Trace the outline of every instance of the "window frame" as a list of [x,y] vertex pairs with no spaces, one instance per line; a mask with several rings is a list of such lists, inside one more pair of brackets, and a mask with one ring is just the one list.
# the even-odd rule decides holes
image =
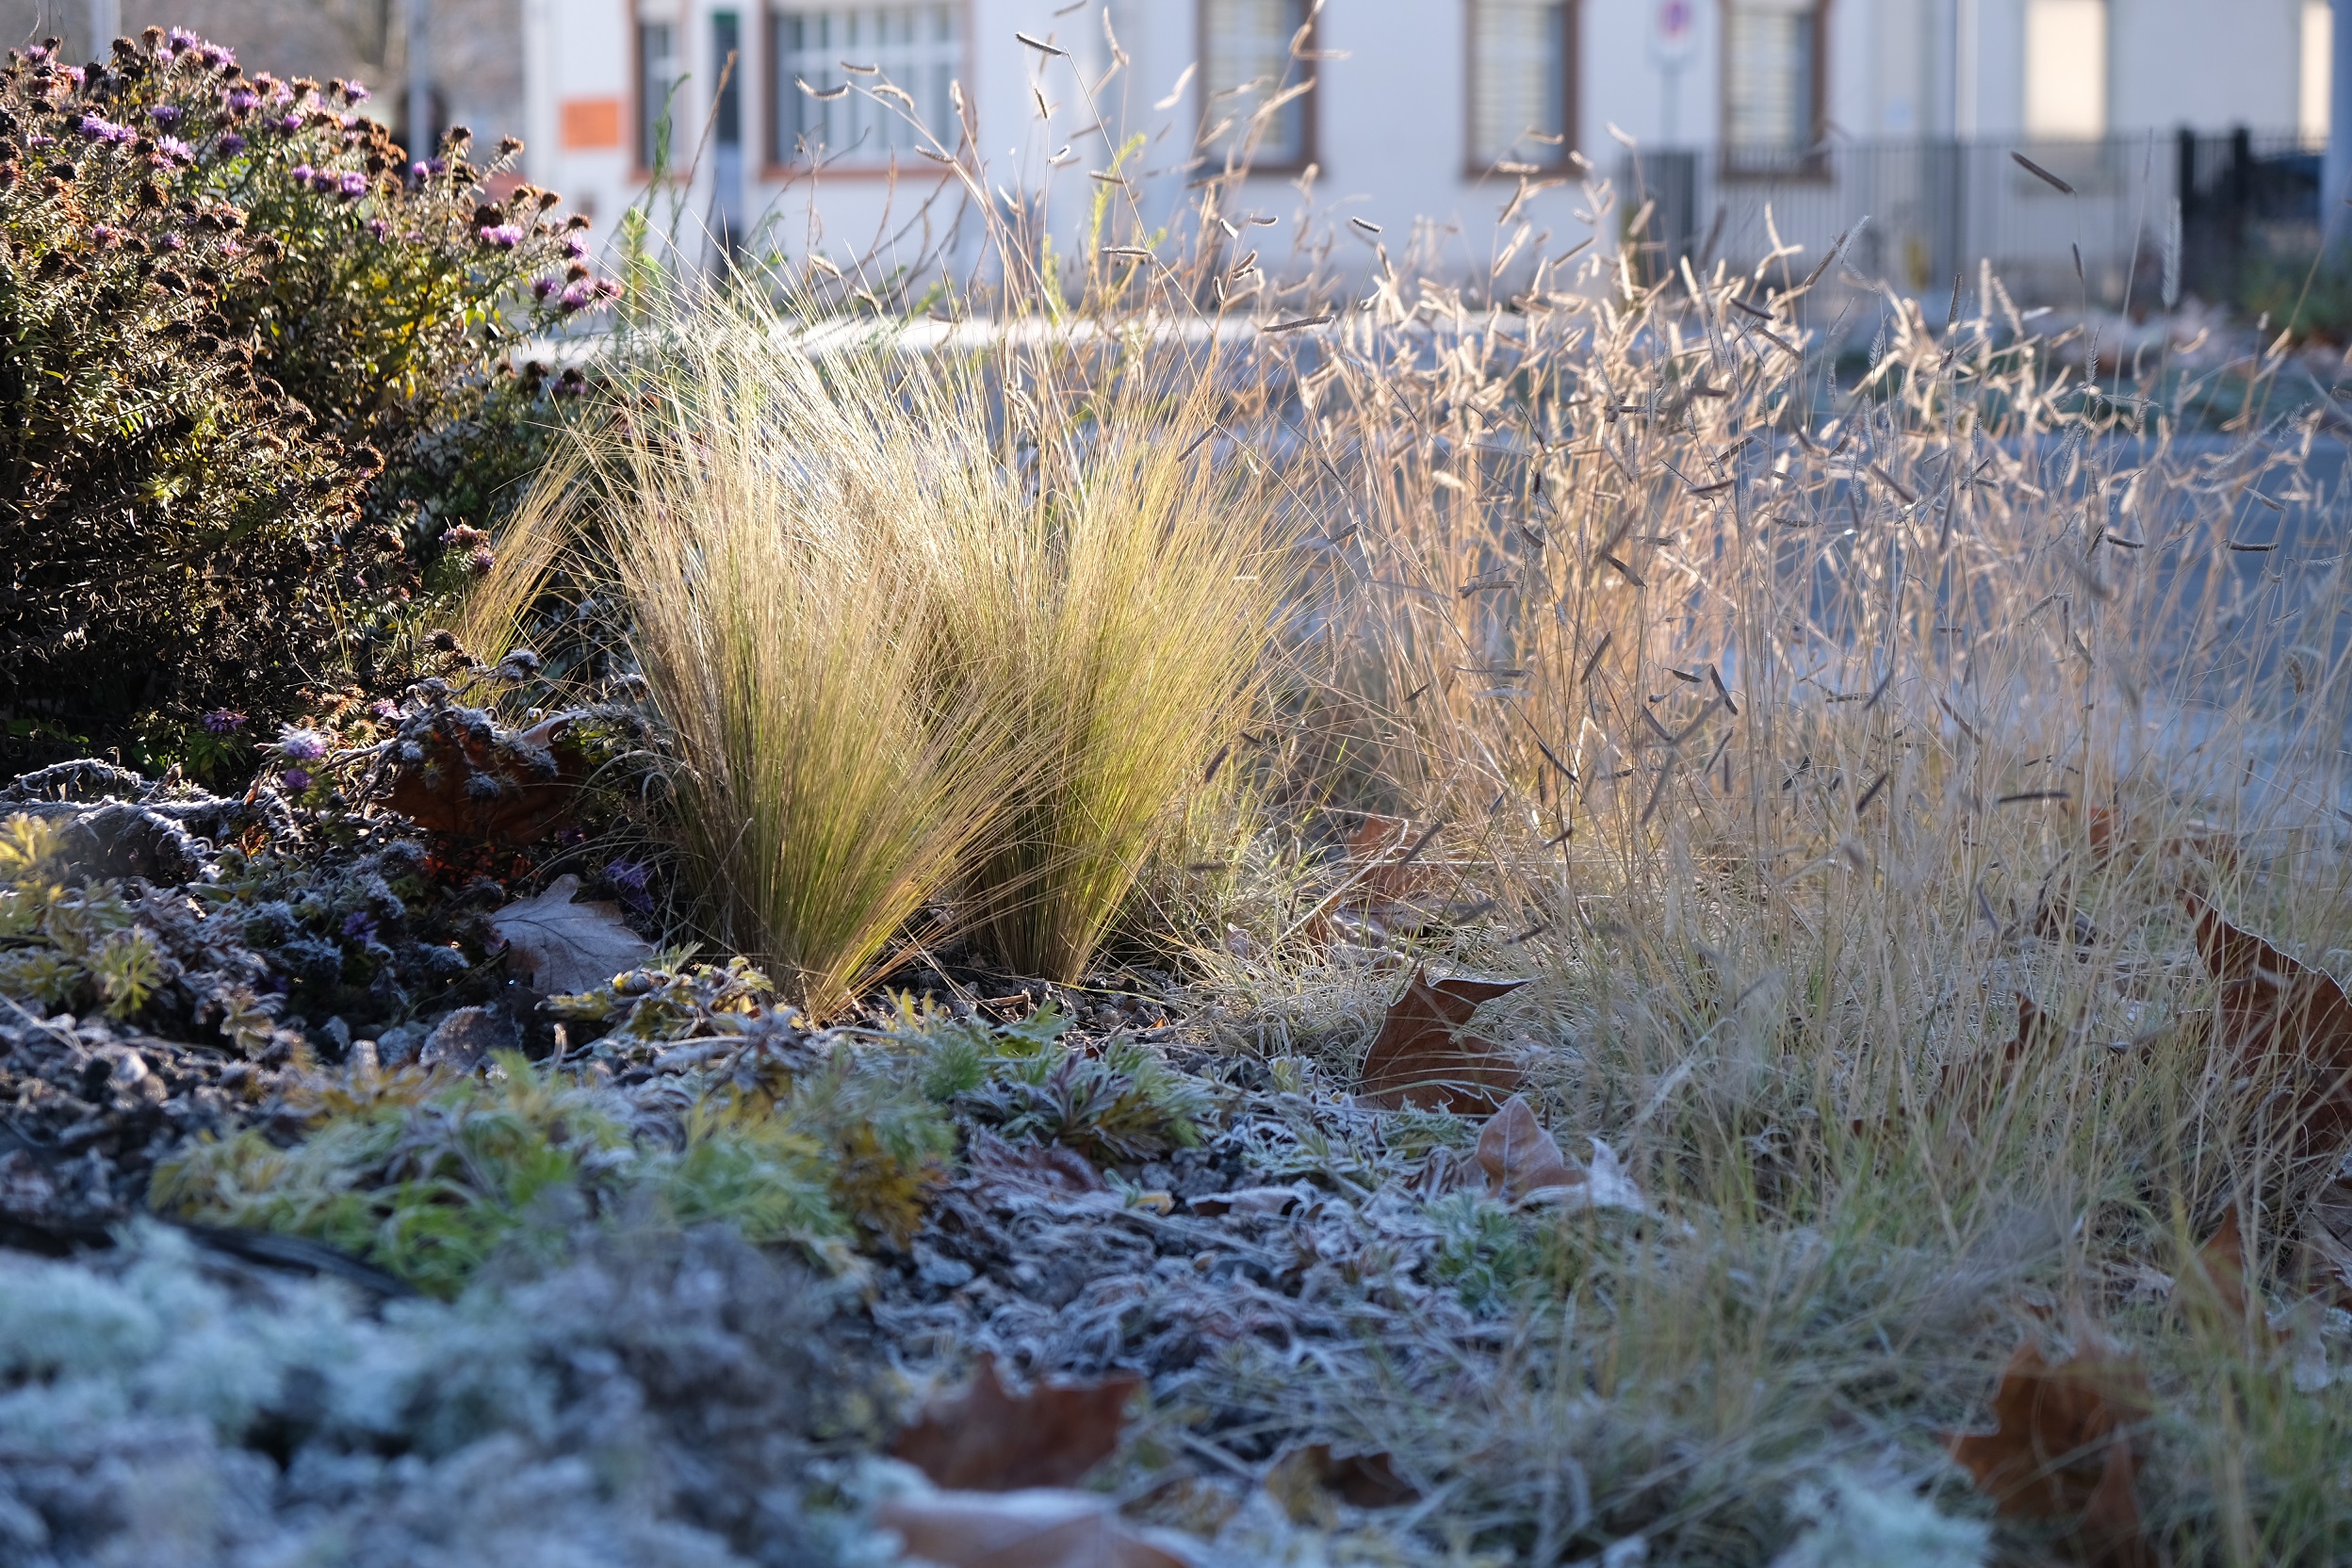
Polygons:
[[1830,37],[1834,0],[1811,0],[1810,10],[1813,19],[1809,90],[1809,135],[1805,147],[1788,154],[1766,148],[1742,148],[1731,141],[1732,77],[1730,67],[1730,20],[1740,0],[1722,0],[1718,8],[1718,177],[1726,180],[1787,181],[1795,180],[1827,181],[1832,177],[1824,144],[1829,129],[1829,77],[1832,62]]
[[[1581,30],[1583,0],[1560,0],[1562,121],[1560,144],[1544,159],[1528,159],[1545,173],[1558,173],[1573,168],[1572,155],[1577,152],[1581,104]],[[1489,0],[1465,0],[1463,33],[1465,51],[1463,66],[1463,176],[1478,182],[1496,175],[1494,164],[1480,164],[1477,137],[1478,100],[1478,14]]]
[[[759,8],[761,95],[760,180],[770,184],[819,172],[826,179],[895,180],[905,168],[895,149],[877,158],[850,160],[839,155],[818,166],[783,144],[783,92],[789,87],[782,27],[789,12],[808,8],[779,0],[745,0]],[[972,101],[974,74],[972,0],[933,0],[953,9],[956,17],[956,81],[968,105]],[[962,125],[955,125],[956,143],[962,139]],[[941,180],[954,177],[945,170],[939,171]],[[874,0],[877,5],[890,4],[893,0]],[[945,127],[932,126],[934,136]]]
[[[645,47],[645,28],[648,22],[640,0],[631,0],[629,8],[630,75],[629,95],[629,162],[635,179],[652,181],[654,174],[647,154],[654,127],[646,99],[646,62]],[[661,24],[673,29],[672,59],[679,59],[686,43],[682,41],[694,8],[687,0],[677,0],[675,16]],[[663,178],[669,183],[682,183],[684,172],[675,168]],[[679,71],[679,81],[692,80],[691,68]],[[672,152],[677,152],[677,122],[673,121]],[[679,99],[674,90],[669,98],[674,110]]]
[[[1255,160],[1233,170],[1234,177],[1294,177],[1319,166],[1320,149],[1320,14],[1313,0],[1284,0],[1303,13],[1304,42],[1299,52],[1291,57],[1308,70],[1306,90],[1298,99],[1301,122],[1300,148],[1296,158],[1275,161]],[[1206,155],[1213,151],[1204,133],[1209,129],[1212,85],[1205,67],[1209,57],[1208,0],[1197,0],[1194,6],[1195,36],[1194,58],[1199,64],[1200,114],[1195,128],[1195,152]],[[1214,170],[1203,168],[1204,177],[1225,178],[1222,159]],[[1293,27],[1290,36],[1297,37],[1300,28]],[[1278,83],[1276,92],[1285,90],[1283,84]]]

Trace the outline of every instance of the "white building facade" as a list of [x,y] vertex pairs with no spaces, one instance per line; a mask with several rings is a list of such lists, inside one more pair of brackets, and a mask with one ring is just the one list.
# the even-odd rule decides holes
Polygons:
[[[618,214],[648,194],[703,245],[743,242],[836,258],[907,253],[958,194],[940,151],[980,172],[992,200],[1049,203],[1074,234],[1098,174],[1131,137],[1143,142],[1119,168],[1147,207],[1168,216],[1253,137],[1233,210],[1298,213],[1303,188],[1331,220],[1360,217],[1394,235],[1425,219],[1474,267],[1491,252],[1494,219],[1526,176],[1543,187],[1518,210],[1566,245],[1588,225],[1576,153],[1634,198],[1658,198],[1650,239],[1738,258],[1760,253],[1769,231],[1816,249],[1868,211],[1877,264],[1920,288],[2008,245],[2126,272],[2180,199],[2194,210],[2230,153],[2187,150],[2177,130],[2255,132],[2237,158],[2272,158],[2326,134],[2330,12],[2326,0],[523,0],[529,172],[610,230]],[[2007,151],[2025,150],[2072,191],[2025,174]]]

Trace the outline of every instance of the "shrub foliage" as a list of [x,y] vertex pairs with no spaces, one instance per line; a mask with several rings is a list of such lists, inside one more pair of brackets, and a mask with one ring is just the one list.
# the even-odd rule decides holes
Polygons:
[[364,87],[245,75],[229,52],[182,32],[151,31],[85,68],[64,64],[48,45],[12,54],[0,74],[0,695],[18,732],[90,726],[114,734],[219,704],[271,708],[326,672],[341,631],[406,600],[435,556],[455,545],[459,571],[487,568],[477,547],[504,483],[535,465],[546,400],[579,384],[493,368],[508,344],[612,294],[587,272],[584,241],[547,215],[557,199],[502,175],[518,143],[477,168],[459,131],[430,159],[411,160],[362,109]]

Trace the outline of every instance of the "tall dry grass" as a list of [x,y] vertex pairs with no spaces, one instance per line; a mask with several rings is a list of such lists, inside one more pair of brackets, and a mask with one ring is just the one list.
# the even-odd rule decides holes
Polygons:
[[[1426,1521],[1549,1564],[1642,1534],[1657,1562],[1765,1561],[1793,1482],[1850,1463],[1980,1511],[1944,1457],[1942,1434],[1972,1424],[2017,1341],[2121,1348],[2149,1373],[2140,1505],[2178,1561],[2325,1562],[2352,1553],[2345,1328],[2293,1282],[2335,1171],[2268,1139],[2255,1112],[2269,1086],[2220,1046],[2180,895],[2194,890],[2312,964],[2341,964],[2352,884],[2344,829],[2346,564],[2315,531],[2262,552],[2288,508],[2339,517],[2343,487],[2311,459],[2334,426],[2298,408],[2278,355],[2249,357],[2239,427],[2184,433],[2167,365],[2112,368],[2080,327],[2045,332],[1980,272],[1940,327],[1912,300],[1846,286],[1825,257],[1778,255],[1743,270],[1643,254],[1611,184],[1586,170],[1592,250],[1557,255],[1510,203],[1492,275],[1464,284],[1403,246],[1351,281],[1318,267],[1337,226],[1301,204],[1291,263],[1242,257],[1236,217],[1266,188],[1212,174],[1179,237],[1164,242],[1127,184],[1096,189],[1089,253],[1048,274],[1042,217],[998,212],[970,147],[945,139],[1001,264],[999,293],[956,298],[1021,330],[972,335],[973,359],[827,358],[808,398],[839,445],[776,442],[767,461],[840,528],[879,531],[888,644],[829,664],[925,695],[890,732],[993,799],[896,856],[1015,950],[1068,973],[1147,854],[1102,816],[1159,823],[1221,748],[1267,815],[1229,877],[1143,888],[1144,902],[1202,922],[1189,963],[1200,1004],[1236,1050],[1314,1062],[1343,1091],[1399,974],[1419,961],[1536,977],[1490,1027],[1515,1047],[1561,1143],[1609,1138],[1670,1220],[1614,1233],[1479,1219],[1485,1266],[1543,1279],[1488,1335],[1335,1350],[1312,1368],[1237,1351],[1200,1377],[1202,1396],[1406,1454],[1446,1485]],[[1222,629],[1211,586],[1248,574],[1289,585],[1246,730],[1239,666],[1197,688],[1142,674],[1194,651],[1168,624],[1125,616],[1139,519],[1214,516],[1224,483],[1290,524],[1271,554],[1251,523],[1212,571],[1149,587]],[[1305,918],[1340,878],[1334,805],[1409,816],[1439,887],[1418,913],[1336,948]],[[2169,1278],[2232,1208],[2282,1324],[2281,1344],[2175,1309]],[[637,591],[680,607],[678,633],[646,643],[656,684],[693,694],[752,650],[655,550]],[[927,278],[825,263],[794,280],[848,313],[915,302]],[[758,563],[742,580],[790,583],[803,614],[874,581],[798,545],[824,571]],[[1181,724],[1141,784],[1088,746],[1155,734],[1131,715],[1168,690]],[[796,712],[683,743],[688,756],[745,756],[807,727]],[[701,478],[645,492],[741,532],[752,515]],[[2059,1025],[2014,1078],[2000,1066],[2024,997]],[[1011,720],[998,750],[940,748],[940,711]],[[1174,416],[1131,425],[1096,413],[1105,387],[1156,388]],[[1358,1182],[1396,1147],[1329,1133]],[[1091,532],[1089,484],[1130,531]],[[1980,1071],[2000,1085],[1989,1103],[1950,1090]],[[740,824],[756,804],[739,792],[707,816]],[[701,829],[714,867],[734,840]]]

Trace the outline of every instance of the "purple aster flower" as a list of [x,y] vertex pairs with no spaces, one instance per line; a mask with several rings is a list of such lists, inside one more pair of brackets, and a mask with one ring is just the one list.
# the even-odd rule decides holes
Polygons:
[[162,136],[157,139],[158,151],[169,160],[179,163],[188,163],[194,159],[194,149],[186,141],[171,136]]
[[467,559],[473,570],[478,574],[486,575],[494,569],[497,564],[497,559],[494,552],[486,547],[473,551]]
[[623,859],[610,862],[605,869],[605,880],[616,890],[623,905],[629,908],[641,912],[650,910],[652,903],[649,890],[650,867],[644,863]]
[[57,73],[58,79],[76,88],[82,86],[86,79],[86,73],[83,67],[69,66],[59,68]]
[[167,33],[167,41],[170,47],[175,50],[192,50],[204,48],[205,41],[192,31],[183,26],[174,26]]
[[587,281],[581,280],[569,285],[564,291],[559,302],[560,308],[566,313],[576,312],[586,307],[594,298],[594,289]]
[[558,291],[562,286],[560,280],[549,276],[542,276],[533,280],[531,290],[534,298],[543,302]]
[[368,188],[368,179],[363,172],[348,172],[341,176],[339,183],[339,193],[345,200],[354,200],[366,194]]
[[592,291],[597,300],[616,300],[623,294],[623,286],[616,278],[605,277],[595,281]]
[[289,172],[289,179],[298,184],[307,185],[315,172],[307,163],[295,165]]
[[563,249],[564,255],[568,259],[577,260],[585,259],[589,253],[589,247],[585,240],[576,236],[565,239]]
[[486,539],[487,535],[482,531],[466,524],[459,523],[446,529],[440,536],[440,543],[446,547],[455,548],[466,547]]
[[117,142],[128,139],[129,134],[125,128],[94,114],[84,114],[79,121],[76,128],[85,140]]
[[50,52],[44,45],[35,44],[27,47],[25,54],[27,60],[36,63],[47,59]]
[[380,699],[370,705],[368,710],[371,716],[383,722],[389,723],[398,722],[401,715],[398,705],[389,699]]
[[225,736],[241,730],[248,722],[247,715],[241,711],[221,708],[204,714],[201,722],[207,732],[216,736]]
[[302,129],[305,118],[300,111],[286,115],[274,122],[282,129],[289,133]]
[[167,234],[161,237],[160,243],[163,250],[174,253],[184,250],[187,244],[183,237],[177,234]]
[[201,52],[200,57],[205,66],[219,71],[237,62],[233,49],[217,44],[207,44]]
[[243,150],[247,144],[246,139],[241,134],[230,132],[220,137],[218,145],[221,153],[228,155],[234,155]]
[[366,226],[371,237],[380,241],[384,238],[388,231],[388,222],[380,217],[368,220]]
[[429,161],[428,168],[431,174],[437,177],[446,174],[448,171],[448,162],[445,158],[436,157]]
[[123,232],[108,224],[99,223],[90,230],[90,238],[95,244],[105,249],[113,249],[119,247],[123,237]]
[[361,909],[347,916],[341,925],[341,934],[346,939],[365,944],[374,942],[378,933],[378,923],[373,914]]
[[298,794],[308,790],[313,782],[313,775],[300,767],[288,767],[280,774],[281,781],[287,790]]
[[509,223],[486,225],[478,230],[478,237],[483,243],[498,249],[512,249],[519,243],[523,237],[522,231],[515,225]]
[[430,167],[424,161],[416,161],[411,164],[408,171],[408,176],[412,184],[422,184],[431,174]]
[[317,729],[285,725],[281,729],[275,747],[289,762],[316,761],[326,755],[332,744],[332,738]]
[[43,134],[36,134],[28,139],[28,143],[33,149],[45,151],[57,145],[57,139]]
[[233,112],[244,112],[254,108],[259,103],[258,94],[250,88],[240,87],[229,90],[224,100],[224,106]]
[[158,123],[168,125],[174,123],[181,118],[182,112],[177,106],[170,104],[159,104],[150,109],[150,117]]
[[370,90],[357,80],[345,83],[345,94],[348,101],[355,104],[367,101],[372,96]]

